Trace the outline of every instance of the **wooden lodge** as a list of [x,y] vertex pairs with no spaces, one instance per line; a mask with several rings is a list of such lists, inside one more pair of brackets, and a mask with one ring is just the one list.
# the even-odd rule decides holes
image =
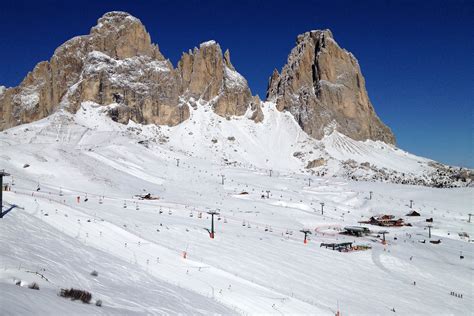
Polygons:
[[374,225],[388,227],[400,227],[405,225],[405,224],[402,218],[397,219],[396,220],[394,215],[382,215],[378,216],[372,217],[367,221],[362,221],[358,223],[362,223]]

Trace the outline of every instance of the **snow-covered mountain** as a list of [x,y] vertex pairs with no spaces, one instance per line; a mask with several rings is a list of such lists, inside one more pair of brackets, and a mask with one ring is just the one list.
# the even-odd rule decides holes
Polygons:
[[[289,112],[278,111],[274,103],[268,102],[261,103],[263,118],[258,124],[248,118],[254,114],[250,110],[242,116],[235,116],[228,120],[215,113],[209,103],[191,100],[195,108],[186,103],[190,110],[189,119],[174,127],[162,126],[152,124],[144,125],[130,121],[125,125],[114,122],[109,116],[119,104],[114,103],[108,106],[102,106],[93,102],[84,102],[75,115],[65,111],[59,111],[35,124],[22,126],[4,131],[6,135],[26,136],[25,140],[32,141],[27,137],[37,125],[50,132],[59,135],[70,135],[66,142],[83,144],[83,139],[74,139],[79,135],[86,138],[99,132],[112,131],[128,134],[124,146],[130,142],[138,142],[148,149],[161,150],[166,147],[180,155],[196,157],[212,161],[217,164],[231,165],[254,169],[279,172],[295,172],[325,177],[339,177],[347,179],[422,185],[438,187],[456,187],[469,186],[471,182],[469,170],[445,166],[428,159],[419,157],[380,141],[356,141],[329,127],[325,130],[326,135],[320,140],[313,139],[303,131]],[[92,149],[116,140],[112,139],[89,144]],[[33,133],[33,142],[38,136]]]
[[[340,176],[356,180],[369,180],[445,187],[469,185],[473,179],[472,171],[448,167],[429,160],[413,156],[394,147],[395,137],[376,115],[367,93],[361,71],[355,57],[337,44],[329,30],[308,32],[298,36],[296,46],[291,52],[281,74],[276,71],[270,79],[267,96],[271,102],[261,102],[258,97],[253,97],[246,81],[231,63],[229,50],[224,53],[215,41],[207,41],[182,56],[176,68],[160,52],[139,20],[125,12],[109,12],[99,19],[88,35],[75,37],[59,47],[49,62],[39,63],[19,86],[0,90],[0,128],[4,129],[44,118],[64,110],[74,114],[93,103],[103,106],[112,120],[125,124],[155,124],[160,137],[165,137],[181,151],[250,166],[269,169],[307,170],[317,175]],[[143,141],[150,142],[159,136],[142,134]],[[154,129],[151,127],[136,127],[140,129]]]
[[[198,104],[187,121],[173,127],[114,122],[108,115],[110,108],[86,101],[75,114],[61,110],[41,120],[12,128],[0,133],[0,166],[13,175],[4,179],[12,190],[4,193],[5,210],[12,204],[20,205],[0,219],[0,314],[29,314],[304,314],[333,315],[338,309],[344,314],[392,314],[391,308],[404,315],[421,314],[468,314],[472,306],[472,283],[466,275],[471,274],[473,229],[467,215],[472,199],[472,188],[438,189],[419,186],[346,180],[340,177],[321,177],[305,173],[306,159],[322,157],[329,162],[323,168],[337,176],[349,170],[340,162],[347,159],[387,168],[403,165],[403,171],[415,174],[429,170],[429,160],[418,158],[380,142],[357,142],[332,130],[319,142],[303,132],[290,113],[278,111],[272,103],[262,105],[264,120],[258,125],[242,116],[228,120],[216,114],[208,104]],[[402,217],[413,226],[386,228],[388,244],[381,244],[380,227],[367,225],[373,233],[359,238],[339,234],[344,228],[382,213]],[[89,291],[94,301],[102,300],[102,307],[70,301],[57,296],[61,289],[71,287]],[[365,251],[339,252],[321,247],[320,243],[350,242],[372,247]],[[216,238],[209,239],[210,219],[207,210],[217,210],[221,213],[215,220]],[[309,244],[304,244],[301,229],[307,229],[312,233]],[[404,217],[411,210],[409,199],[421,217]],[[425,227],[429,217],[434,219],[431,239]],[[40,286],[38,291],[26,288],[34,282]],[[139,199],[148,193],[159,200]],[[442,244],[429,243],[440,239]]]
[[[397,149],[392,132],[379,120],[370,102],[356,58],[336,44],[330,31],[313,31],[300,35],[285,67],[271,76],[267,102],[253,96],[247,83],[215,41],[206,41],[183,55],[176,68],[160,52],[139,20],[122,11],[106,13],[88,35],[76,37],[61,45],[49,61],[38,64],[17,88],[0,88],[0,169],[6,171],[0,235],[0,315],[182,314],[236,314],[333,315],[339,311],[344,315],[441,314],[468,315],[472,308],[472,238],[474,231],[469,215],[472,204],[472,170],[450,167]],[[405,220],[406,226],[384,227],[362,224],[368,235],[358,237],[340,233],[382,213]],[[92,293],[91,303],[101,301],[101,306],[70,301],[57,294],[72,287]],[[343,251],[333,251],[331,244],[356,245]],[[213,237],[209,211],[217,211]],[[415,209],[421,216],[406,216]],[[309,243],[302,242],[306,232]]]

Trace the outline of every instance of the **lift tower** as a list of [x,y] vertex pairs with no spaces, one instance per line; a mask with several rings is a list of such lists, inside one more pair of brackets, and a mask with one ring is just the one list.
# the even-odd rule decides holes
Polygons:
[[3,177],[6,176],[11,176],[9,175],[11,174],[7,173],[2,169],[0,172],[0,213],[2,212],[3,202]]
[[210,234],[210,238],[213,239],[214,239],[215,232],[214,229],[214,217],[215,215],[219,215],[220,214],[216,211],[208,211],[210,212],[206,212],[211,215],[211,230],[209,234]]

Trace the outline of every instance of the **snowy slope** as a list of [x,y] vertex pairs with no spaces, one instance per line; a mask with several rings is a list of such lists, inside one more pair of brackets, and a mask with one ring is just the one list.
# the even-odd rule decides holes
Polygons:
[[[415,174],[428,169],[428,161],[376,142],[355,142],[334,131],[321,141],[314,141],[301,131],[291,116],[277,111],[271,102],[264,105],[265,120],[258,125],[244,118],[222,119],[203,103],[191,112],[191,119],[175,127],[142,126],[132,123],[126,126],[111,121],[104,113],[104,108],[85,102],[76,115],[59,112],[41,121],[13,128],[0,134],[0,167],[14,176],[5,178],[14,190],[3,195],[7,203],[22,205],[0,220],[0,292],[0,314],[7,314],[98,314],[301,314],[334,315],[338,306],[343,315],[360,314],[392,314],[391,309],[402,315],[425,314],[469,314],[474,303],[472,283],[472,242],[458,233],[474,234],[472,223],[467,223],[467,214],[472,207],[473,188],[443,189],[385,183],[353,182],[337,176],[344,168],[341,161],[350,159],[387,168],[393,166]],[[388,228],[388,245],[382,245],[377,234],[358,238],[338,234],[343,227],[381,213],[389,213],[406,219],[413,227]],[[89,290],[95,299],[103,299],[103,307],[73,302],[56,296],[60,288],[75,287]],[[373,247],[366,251],[342,253],[320,247],[320,242],[352,241]],[[304,168],[307,161],[321,157],[327,160],[326,170],[337,177],[311,177]],[[216,225],[216,239],[209,239],[210,218],[206,210],[220,210]],[[439,245],[417,242],[428,239],[425,218],[434,217],[432,240],[443,240]],[[39,292],[14,285],[14,279],[40,283]],[[418,218],[406,217],[409,200],[414,200],[416,210],[423,215]],[[139,200],[135,195],[149,192],[161,198],[153,201]],[[309,244],[303,244],[302,228],[312,231]],[[43,273],[47,281],[27,271]],[[452,291],[463,294],[463,299],[450,295]],[[90,275],[92,269],[100,272],[96,278]],[[320,211],[320,202],[325,202],[323,215]],[[376,233],[380,227],[369,226]]]

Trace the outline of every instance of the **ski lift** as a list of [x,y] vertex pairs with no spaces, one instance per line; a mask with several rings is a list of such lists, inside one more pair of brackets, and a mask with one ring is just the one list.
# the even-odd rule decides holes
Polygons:
[[101,195],[99,198],[99,204],[103,204],[103,198]]
[[124,201],[123,208],[127,208],[127,205],[125,199]]
[[285,233],[287,236],[289,233],[289,231],[287,229]]
[[60,186],[59,196],[63,196],[62,188]]
[[172,214],[171,208],[168,213],[169,215],[173,215]]
[[139,210],[139,206],[137,202],[136,205],[136,210]]
[[202,218],[202,212],[199,212],[198,214],[198,218]]
[[267,225],[264,230],[266,232],[270,231],[269,230]]
[[193,215],[192,210],[189,215],[189,217],[193,217]]
[[36,191],[40,191],[40,186],[39,182],[38,182]]
[[242,226],[246,226],[246,224],[244,220],[242,223]]
[[251,228],[250,221],[247,226],[247,228]]
[[224,223],[227,223],[227,219],[225,217],[224,219]]
[[160,206],[159,213],[160,214],[164,213],[163,212]]
[[269,232],[273,232],[272,228],[271,227],[270,225]]
[[221,217],[219,215],[217,219],[219,222],[221,219]]
[[88,200],[87,192],[84,199],[84,202],[87,202]]

